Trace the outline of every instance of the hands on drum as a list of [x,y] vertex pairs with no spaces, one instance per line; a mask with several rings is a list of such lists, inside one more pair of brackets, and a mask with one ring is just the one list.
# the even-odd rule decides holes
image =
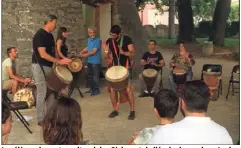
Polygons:
[[57,63],[57,64],[62,65],[67,65],[72,62],[72,60],[68,58],[62,58],[64,59],[60,59]]

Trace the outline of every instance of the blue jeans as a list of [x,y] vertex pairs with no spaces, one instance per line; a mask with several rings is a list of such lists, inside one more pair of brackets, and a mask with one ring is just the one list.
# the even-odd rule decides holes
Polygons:
[[100,64],[94,64],[88,63],[88,80],[90,83],[90,89],[92,92],[93,93],[98,93],[100,92],[99,88],[100,74]]
[[[172,88],[170,89],[176,93],[176,84],[174,82],[173,78],[173,74],[172,70],[169,74],[168,78],[170,87]],[[193,74],[193,72],[189,70],[187,70],[186,73],[186,81],[188,81],[192,80]]]

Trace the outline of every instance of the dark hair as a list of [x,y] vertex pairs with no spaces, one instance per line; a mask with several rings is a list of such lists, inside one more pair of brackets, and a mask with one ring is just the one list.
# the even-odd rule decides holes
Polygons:
[[64,40],[63,33],[66,32],[67,32],[67,28],[65,27],[60,27],[57,34],[57,40],[60,39]]
[[157,44],[155,40],[149,40],[149,44],[150,42],[154,42],[155,46]]
[[158,112],[160,117],[164,118],[173,119],[176,114],[177,114],[179,103],[179,99],[176,94],[172,91],[167,89],[162,89],[157,92],[154,97],[154,107]]
[[10,47],[8,48],[7,49],[7,53],[8,57],[11,52],[11,50],[17,48],[15,47]]
[[2,103],[2,124],[6,124],[5,123],[10,116],[11,114],[10,109],[3,101]]
[[57,100],[57,101],[48,112],[44,118],[43,133],[43,137],[46,144],[53,145],[75,145],[79,144],[82,140],[83,139],[82,130],[82,126],[81,109],[79,104],[76,100],[71,98],[62,97],[58,99]]
[[192,80],[194,81],[189,81],[185,83],[183,90],[183,96],[182,98],[185,103],[187,110],[187,111],[192,112],[207,112],[209,101],[210,94],[208,86],[201,80]]
[[111,33],[120,34],[121,33],[121,29],[119,25],[113,25],[110,30]]
[[46,17],[44,21],[44,25],[45,25],[49,22],[47,21],[57,20],[57,16],[56,16],[52,14],[51,14],[47,16]]

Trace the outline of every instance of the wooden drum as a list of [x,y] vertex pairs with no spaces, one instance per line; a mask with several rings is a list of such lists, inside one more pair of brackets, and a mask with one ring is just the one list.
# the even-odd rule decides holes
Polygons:
[[66,88],[73,80],[73,77],[71,73],[66,67],[57,65],[58,66],[54,66],[53,69],[52,73],[48,76],[47,77],[47,84],[49,88],[50,89],[54,91],[61,91],[61,90]]
[[186,81],[186,70],[182,68],[176,67],[173,69],[173,79],[175,84],[180,85],[185,83]]
[[208,86],[210,90],[210,98],[212,98],[212,100],[216,100],[216,98],[214,98],[214,91],[218,89],[219,86],[221,73],[219,72],[211,72],[203,71],[203,79],[204,81]]
[[143,76],[143,78],[147,86],[147,87],[151,89],[153,87],[156,80],[157,74],[158,72],[154,69],[145,69],[142,74]]
[[126,89],[129,81],[128,76],[129,78],[129,73],[127,69],[125,67],[121,66],[112,66],[112,67],[108,69],[105,75],[105,76],[107,80],[110,84],[110,88],[111,87],[116,90],[122,90]]
[[14,94],[13,98],[13,102],[16,102],[25,101],[30,109],[32,107],[35,105],[35,99],[34,94],[35,96],[34,92],[35,90],[31,88],[21,88],[23,89],[20,89]]
[[70,71],[76,73],[74,72],[78,72],[83,68],[83,64],[82,61],[78,58],[72,58],[72,62],[68,64],[68,68]]

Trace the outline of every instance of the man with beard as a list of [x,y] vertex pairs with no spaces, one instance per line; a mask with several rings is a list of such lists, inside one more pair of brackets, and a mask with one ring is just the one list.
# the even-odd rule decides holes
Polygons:
[[20,83],[24,83],[25,85],[31,82],[32,81],[31,78],[25,78],[21,76],[16,74],[16,58],[18,57],[18,53],[16,48],[15,47],[11,47],[7,49],[7,52],[8,58],[5,59],[2,64],[2,86],[4,90],[11,90],[12,94],[14,95],[16,92]]
[[[121,30],[120,26],[116,25],[114,25],[110,30],[110,34],[111,38],[110,38],[105,42],[107,43],[103,43],[103,47],[107,52],[108,50],[107,55],[110,55],[108,61],[112,61],[111,65],[116,66],[121,66],[125,67],[129,70],[129,74],[130,72],[130,57],[134,56],[135,50],[132,40],[129,36],[121,34]],[[117,116],[118,116],[118,92],[120,93],[120,97],[126,97],[129,102],[130,108],[130,113],[128,117],[129,120],[134,120],[135,116],[134,105],[134,97],[131,86],[130,79],[129,82],[127,88],[123,90],[116,90],[112,88],[108,88],[110,89],[110,96],[112,104],[112,105],[114,109],[115,110],[110,113],[109,118],[113,118]],[[129,76],[129,78],[130,78],[130,74]]]

